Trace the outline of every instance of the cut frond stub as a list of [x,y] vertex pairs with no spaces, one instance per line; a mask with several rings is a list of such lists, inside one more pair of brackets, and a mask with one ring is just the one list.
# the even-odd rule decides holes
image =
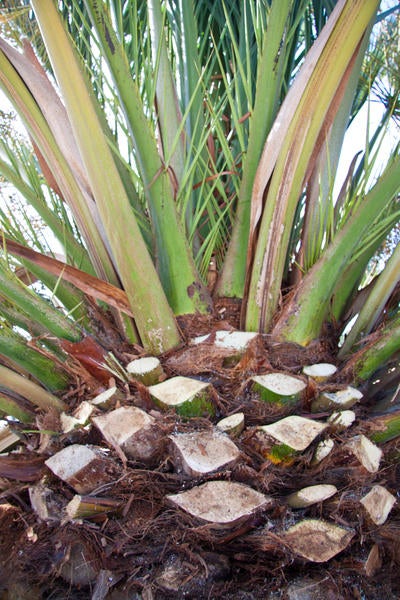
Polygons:
[[61,424],[63,433],[68,433],[76,428],[82,427],[86,425],[89,421],[89,419],[94,409],[93,404],[87,401],[83,401],[79,406],[74,412],[73,415],[69,415],[64,412],[60,415]]
[[303,451],[312,443],[314,439],[326,429],[327,425],[313,420],[294,415],[280,420],[272,424],[258,427],[259,429],[279,442],[285,444],[296,451]]
[[212,415],[216,412],[211,399],[212,388],[210,384],[191,378],[181,376],[177,376],[156,385],[150,386],[148,389],[153,400],[158,406],[164,410],[173,409],[179,414],[185,417],[190,417],[208,415]]
[[106,453],[102,448],[85,446],[77,444],[73,444],[58,452],[44,462],[48,468],[58,477],[70,485],[74,490],[80,494],[90,493],[99,486],[112,482],[116,479],[116,469],[112,469],[114,464],[106,455]]
[[374,444],[364,435],[357,435],[348,442],[347,447],[356,457],[367,471],[375,474],[379,469],[380,462],[383,454],[382,450]]
[[320,484],[318,485],[308,486],[288,496],[286,500],[289,506],[296,509],[304,508],[323,501],[337,493],[337,489],[334,485],[326,484]]
[[312,412],[318,412],[332,409],[341,410],[350,408],[355,404],[360,401],[363,395],[360,391],[350,386],[346,387],[348,388],[334,392],[324,392],[321,394],[313,401],[311,406]]
[[343,431],[351,426],[354,422],[356,418],[354,411],[348,410],[336,412],[329,417],[327,421],[330,425],[331,429],[337,432]]
[[303,370],[304,375],[310,377],[318,382],[322,382],[327,380],[337,372],[337,368],[335,365],[328,363],[319,363],[311,365],[305,366],[304,365]]
[[194,517],[213,526],[218,529],[228,529],[242,524],[253,516],[255,512],[267,509],[272,506],[272,499],[246,486],[238,483],[226,481],[212,481],[193,488],[187,492],[166,496],[169,501]]
[[66,517],[65,520],[86,519],[94,518],[100,515],[103,515],[117,510],[121,503],[115,499],[111,498],[105,498],[90,496],[75,495],[65,508],[65,513]]
[[314,440],[319,435],[327,428],[327,425],[305,418],[293,415],[271,424],[270,425],[260,426],[257,429],[261,432],[258,436],[262,450],[262,453],[267,459],[276,464],[283,463],[290,463],[295,456],[305,450]]
[[116,400],[119,395],[118,391],[116,386],[111,386],[111,387],[96,395],[90,402],[95,406],[102,409],[108,409],[111,405],[114,400]]
[[330,454],[334,447],[334,441],[330,438],[325,439],[319,442],[314,453],[311,463],[313,465],[319,464],[323,460]]
[[155,357],[142,357],[134,360],[129,363],[126,368],[132,379],[137,380],[147,386],[155,385],[161,381],[165,376],[159,359]]
[[152,459],[159,449],[161,441],[160,433],[153,417],[137,407],[121,407],[109,413],[93,418],[93,422],[107,441],[114,447],[120,447],[125,454],[133,458],[145,461]]
[[240,451],[227,435],[217,430],[175,434],[169,436],[171,443],[172,451],[177,469],[190,476],[196,477],[217,471],[224,467],[227,468],[233,466],[237,461],[240,455]]
[[281,404],[295,404],[301,400],[303,394],[308,385],[302,380],[285,373],[280,373],[276,372],[263,375],[259,375],[252,378],[253,384],[253,390],[257,392],[263,401]]
[[347,547],[354,535],[354,531],[348,530],[323,520],[311,519],[302,521],[291,527],[287,530],[284,536],[285,541],[295,553],[312,562],[321,563],[329,560]]
[[241,413],[236,413],[225,418],[219,421],[216,426],[220,430],[228,434],[232,437],[236,437],[243,431],[245,420],[244,413],[240,412]]
[[375,485],[359,502],[363,505],[369,516],[374,523],[378,525],[384,524],[387,519],[390,512],[396,502],[396,498],[385,488],[379,485]]

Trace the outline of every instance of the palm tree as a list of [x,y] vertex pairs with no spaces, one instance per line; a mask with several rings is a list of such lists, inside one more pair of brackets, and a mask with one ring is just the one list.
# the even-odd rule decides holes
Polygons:
[[[263,339],[295,350],[297,370],[312,356],[319,362],[328,354],[341,369],[337,379],[365,382],[380,368],[397,369],[400,344],[399,299],[400,247],[389,248],[388,240],[398,232],[400,175],[398,146],[377,177],[373,171],[388,122],[398,117],[399,77],[394,49],[398,19],[393,9],[379,12],[379,0],[279,0],[248,0],[228,3],[193,0],[78,1],[24,0],[6,3],[1,10],[0,85],[24,123],[30,141],[4,135],[1,141],[0,171],[27,202],[17,215],[5,206],[0,213],[2,232],[0,327],[0,411],[23,423],[33,423],[37,413],[67,410],[70,386],[92,396],[117,381],[119,403],[127,386],[126,357],[147,354],[166,357],[183,343],[188,322],[210,323],[216,307],[234,303],[240,312],[239,329],[265,334]],[[359,157],[355,157],[339,195],[334,192],[334,182],[346,129],[367,101],[370,89],[375,89],[386,107],[381,122]],[[32,221],[36,214],[62,250],[61,258]],[[371,260],[386,248],[380,275],[370,276]],[[247,356],[246,377],[260,369]],[[399,423],[396,414],[385,430]],[[386,23],[377,34],[376,22]]]

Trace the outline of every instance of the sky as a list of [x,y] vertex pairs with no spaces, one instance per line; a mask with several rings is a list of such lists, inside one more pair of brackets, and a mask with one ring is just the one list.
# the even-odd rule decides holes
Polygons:
[[[343,145],[336,178],[334,193],[338,192],[347,174],[351,162],[356,154],[360,151],[364,151],[366,146],[367,134],[372,135],[379,123],[383,112],[383,106],[375,102],[366,103],[346,132]],[[375,179],[380,173],[386,164],[391,152],[400,140],[400,129],[392,120],[379,149],[379,155],[374,169],[372,170],[371,177]]]

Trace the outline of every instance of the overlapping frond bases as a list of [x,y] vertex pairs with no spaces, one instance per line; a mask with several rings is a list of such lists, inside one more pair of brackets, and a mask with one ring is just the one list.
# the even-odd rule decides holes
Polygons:
[[[5,417],[0,423],[0,596],[4,570],[8,596],[25,598],[24,582],[29,582],[29,594],[111,596],[224,598],[267,597],[272,593],[292,595],[314,586],[318,596],[346,597],[350,580],[360,597],[398,597],[398,507],[395,500],[398,456],[399,416],[399,147],[394,145],[379,168],[390,125],[398,120],[398,10],[379,11],[379,0],[236,0],[228,3],[205,0],[66,1],[14,0],[0,6],[0,86],[22,120],[28,136],[15,135],[11,116],[1,113],[0,168],[0,414]],[[370,115],[379,101],[382,121],[358,131],[359,146],[337,190],[337,171],[345,133],[363,109]]]

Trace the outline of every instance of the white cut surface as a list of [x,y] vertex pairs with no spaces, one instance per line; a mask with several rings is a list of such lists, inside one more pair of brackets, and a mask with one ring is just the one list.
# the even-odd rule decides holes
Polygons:
[[247,486],[235,482],[223,481],[211,481],[195,487],[188,491],[172,495],[166,496],[170,501],[193,516],[210,523],[221,525],[234,525],[252,515],[256,510],[269,508],[272,504],[272,500],[268,497],[258,492]]
[[205,431],[169,435],[176,456],[185,473],[192,476],[196,476],[213,472],[236,461],[240,455],[240,451],[227,435],[217,430]]
[[93,418],[93,422],[101,432],[103,436],[109,443],[121,446],[139,431],[145,427],[154,423],[155,419],[139,408],[133,407],[122,407],[103,415]]
[[[251,341],[258,336],[258,333],[254,332],[220,330],[215,332],[214,339],[215,339],[214,344],[217,347],[229,350],[234,350],[240,353],[244,351],[249,343]],[[191,343],[195,345],[205,342],[209,342],[212,338],[212,333],[203,335],[192,338]]]
[[160,360],[156,357],[151,356],[149,357],[144,357],[133,360],[127,365],[126,369],[132,379],[135,379],[147,386],[155,385],[163,379],[165,379],[165,375]]
[[383,454],[381,449],[372,442],[364,435],[358,435],[350,440],[347,445],[347,446],[368,472],[374,473],[379,470],[380,461]]
[[317,445],[312,461],[313,464],[317,464],[327,457],[334,448],[334,441],[330,438],[326,438],[328,439],[323,440]]
[[351,408],[356,403],[360,401],[363,395],[360,391],[352,387],[348,386],[347,388],[334,392],[323,392],[312,404],[312,409],[317,410],[330,408],[345,409]]
[[319,485],[308,486],[288,496],[287,503],[293,508],[304,508],[325,500],[337,493],[337,489],[334,485],[326,484],[317,484]]
[[284,535],[284,539],[289,545],[294,552],[310,561],[319,563],[326,562],[346,548],[354,535],[354,531],[348,530],[323,520],[309,519],[300,522],[288,529]]
[[256,338],[258,334],[254,332],[230,331],[221,330],[215,332],[215,346],[241,352],[245,350],[250,341]]
[[113,386],[95,396],[91,401],[92,405],[99,406],[103,404],[106,404],[109,399],[115,394],[117,390],[117,386]]
[[305,382],[301,380],[284,373],[270,373],[263,375],[255,376],[251,379],[256,383],[280,396],[292,396],[302,392],[307,387]]
[[396,498],[385,488],[379,485],[375,485],[360,501],[364,506],[373,522],[378,525],[384,524],[391,510],[396,502]]
[[64,411],[60,416],[60,420],[61,426],[63,433],[68,433],[76,428],[80,427],[81,425],[80,421],[74,417],[66,414]]
[[98,455],[96,453],[93,449],[83,445],[73,444],[61,450],[45,461],[46,464],[54,474],[65,481],[67,481],[82,469],[96,459]]
[[336,391],[335,395],[339,402],[337,403],[344,404],[349,401],[353,401],[356,402],[360,400],[363,396],[362,392],[355,388],[349,386],[342,390]]
[[327,422],[332,426],[333,426],[337,429],[343,430],[351,426],[354,422],[356,418],[354,411],[348,410],[343,411],[335,412],[328,418]]
[[320,381],[328,378],[334,374],[337,370],[337,367],[335,365],[328,363],[319,363],[311,365],[305,366],[303,369],[303,373],[308,376]]
[[75,519],[79,509],[82,500],[82,496],[80,495],[74,495],[74,497],[69,501],[64,510],[65,512],[66,518],[67,520],[71,520]]
[[229,434],[234,434],[238,435],[242,431],[244,427],[244,413],[240,412],[226,417],[218,422],[216,426],[219,430]]
[[93,406],[90,402],[86,401],[83,401],[72,415],[76,418],[83,424],[87,422],[93,411]]
[[150,372],[160,367],[161,364],[158,358],[154,357],[141,357],[143,358],[136,359],[132,361],[127,365],[126,370],[131,374],[136,375],[142,375]]
[[177,376],[169,379],[163,382],[149,387],[149,393],[163,404],[171,407],[178,406],[187,401],[189,401],[198,394],[205,391],[209,386],[209,384],[195,379],[181,376]]
[[320,433],[321,433],[329,426],[310,419],[294,415],[285,418],[269,425],[261,426],[258,428],[274,438],[278,441],[285,444],[296,451],[301,451],[306,449]]
[[198,336],[194,338],[191,340],[191,344],[195,345],[200,344],[206,341],[210,338],[211,334],[207,334],[199,336]]
[[72,416],[65,413],[66,412],[61,413],[60,419],[63,432],[67,433],[75,428],[86,424],[89,420],[90,416],[93,412],[94,408],[93,404],[87,401],[83,401],[79,406]]

